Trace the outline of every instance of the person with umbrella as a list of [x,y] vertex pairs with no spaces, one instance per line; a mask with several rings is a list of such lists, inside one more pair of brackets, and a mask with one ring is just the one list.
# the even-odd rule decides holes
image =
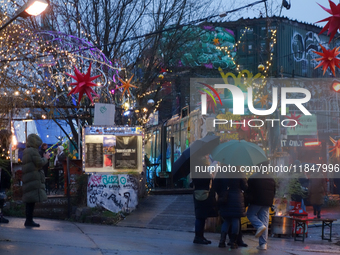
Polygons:
[[[266,155],[262,148],[253,143],[248,142],[243,140],[231,140],[224,143],[219,144],[211,153],[213,160],[219,161],[222,165],[227,166],[252,166],[257,164],[268,160]],[[223,192],[230,194],[226,190],[226,185],[230,184],[227,182],[232,182],[234,192],[233,190],[231,197],[236,203],[234,206],[235,208],[239,204],[238,212],[241,212],[237,215],[235,211],[233,215],[231,212],[225,214],[225,216],[234,216],[243,215],[241,208],[244,207],[244,194],[239,191],[242,190],[242,186],[244,189],[247,184],[241,183],[245,181],[243,176],[238,177],[237,174],[239,173],[230,173],[230,175],[225,177],[230,178],[230,176],[235,177],[236,179],[226,180],[217,180],[217,174],[215,178],[216,182],[216,186],[220,186],[220,190],[219,199],[223,199]],[[221,234],[221,238],[220,242],[219,247],[225,247],[225,242],[227,227],[231,224],[233,229],[230,237],[231,239],[231,244],[234,249],[238,246],[235,243],[235,234],[240,227],[235,225],[237,220],[235,219],[233,224],[229,221],[234,221],[229,219],[228,218],[228,222],[225,222]],[[242,238],[239,234],[237,242],[238,242],[240,246],[247,247],[242,240]],[[227,195],[225,203],[227,203],[229,198]],[[222,209],[220,212],[225,210],[222,205]],[[238,182],[237,178],[241,179]]]
[[[215,191],[211,190],[212,182],[212,177],[209,171],[202,171],[199,176],[195,176],[198,178],[193,178],[192,182],[194,189],[194,194],[195,220],[195,235],[193,243],[198,244],[211,244],[211,241],[206,239],[204,236],[205,222],[208,217],[217,217],[217,212],[215,196]],[[209,154],[202,156],[192,156],[190,168],[194,171],[195,166],[199,166],[206,167],[210,165],[208,160]]]
[[230,248],[234,249],[238,248],[237,241],[237,237],[239,233],[240,219],[246,215],[245,209],[244,198],[243,194],[247,187],[247,180],[242,174],[236,173],[232,174],[228,177],[218,172],[215,178],[213,187],[218,195],[218,203],[219,213],[223,221],[221,229],[221,236],[220,241],[218,247],[222,248],[226,247],[225,243],[227,234],[230,226],[231,228],[230,243]]

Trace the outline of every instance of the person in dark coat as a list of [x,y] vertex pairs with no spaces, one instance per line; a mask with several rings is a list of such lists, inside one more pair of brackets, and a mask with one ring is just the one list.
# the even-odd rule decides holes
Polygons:
[[45,176],[43,171],[42,166],[46,164],[50,156],[48,152],[42,158],[40,155],[38,149],[42,142],[39,136],[35,134],[31,134],[27,137],[26,148],[23,153],[23,165],[22,169],[23,173],[22,177],[23,185],[23,195],[22,199],[26,204],[26,220],[24,225],[27,227],[39,227],[41,226],[33,221],[33,214],[36,201],[37,202],[42,202],[47,200],[47,196],[45,190]]
[[[41,157],[44,157],[44,154],[48,151],[46,151],[48,147],[49,146],[45,143],[42,143],[42,144],[40,148],[39,153]],[[49,175],[48,174],[48,166],[49,166],[48,162],[43,166],[42,170],[43,169],[45,176]]]
[[261,173],[254,173],[248,180],[248,189],[246,193],[247,199],[249,202],[248,210],[247,211],[247,216],[249,220],[256,229],[257,231],[254,237],[259,237],[259,245],[257,248],[261,250],[266,250],[267,248],[268,229],[269,219],[269,208],[272,206],[276,190],[276,184],[274,179],[270,175],[266,175],[265,179]]
[[[210,193],[210,189],[212,185],[212,175],[208,172],[204,172],[200,173],[200,178],[193,178],[192,183],[194,187],[194,195],[195,217],[195,235],[193,243],[200,244],[211,244],[211,241],[206,239],[204,236],[205,222],[208,217],[217,217],[216,202],[214,197],[215,193],[213,192]],[[209,164],[204,156],[203,158],[196,158],[190,162],[198,162],[194,165],[201,166],[208,166]]]
[[60,183],[61,184],[63,188],[63,184],[61,183],[60,182],[60,175],[63,175],[64,170],[63,165],[63,161],[65,161],[66,157],[66,155],[64,151],[64,148],[61,144],[57,149],[57,153],[55,157],[54,163],[55,179],[56,187],[57,191],[60,187]]
[[327,184],[326,180],[323,176],[322,173],[314,173],[309,180],[309,188],[308,186],[309,198],[310,204],[312,205],[314,210],[314,214],[317,218],[321,218],[321,208],[324,203],[324,196],[326,195],[327,191]]
[[247,183],[246,178],[243,178],[243,176],[237,176],[241,178],[219,178],[218,173],[215,178],[213,187],[215,191],[218,195],[218,201],[219,213],[223,221],[221,229],[221,236],[219,244],[220,248],[226,247],[225,242],[229,227],[231,226],[230,245],[232,249],[238,248],[237,241],[237,237],[239,233],[240,218],[246,216],[245,210],[244,197],[243,193],[247,188]]

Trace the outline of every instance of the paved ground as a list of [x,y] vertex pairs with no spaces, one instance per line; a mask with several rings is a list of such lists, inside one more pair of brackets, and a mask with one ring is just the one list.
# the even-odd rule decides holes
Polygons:
[[194,231],[194,220],[195,222],[193,199],[192,195],[151,195],[141,201],[137,210],[133,212],[124,220],[118,223],[118,226],[127,227],[140,227],[144,228],[168,230],[187,231]]
[[[236,250],[222,249],[217,247],[219,238],[219,233],[207,233],[206,237],[213,241],[211,245],[206,246],[193,244],[193,227],[194,219],[193,212],[192,195],[177,195],[173,196],[149,196],[140,203],[140,207],[117,226],[95,225],[43,219],[36,219],[42,227],[34,229],[26,229],[23,225],[25,220],[21,218],[10,218],[10,224],[0,224],[0,255],[11,254],[15,255],[23,254],[27,255],[40,254],[78,254],[87,255],[128,254],[137,255],[146,254],[150,255],[157,254],[181,254],[185,255],[198,254],[271,254],[279,255],[330,254],[340,254],[340,229],[340,223],[334,226],[332,243],[321,239],[321,228],[317,225],[309,227],[309,235],[305,242],[296,242],[291,238],[270,238],[268,251],[259,251],[255,248],[258,244],[258,240],[251,234],[245,234],[244,241],[249,244],[249,248],[240,248]],[[339,215],[339,210],[330,212],[324,211],[326,215],[330,213],[334,216]]]

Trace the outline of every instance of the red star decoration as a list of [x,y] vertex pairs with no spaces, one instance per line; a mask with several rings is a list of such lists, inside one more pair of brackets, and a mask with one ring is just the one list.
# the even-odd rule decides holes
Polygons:
[[330,138],[330,139],[333,144],[334,145],[329,147],[333,150],[328,151],[330,152],[329,153],[333,152],[332,157],[334,157],[334,156],[338,158],[340,155],[340,139],[336,141],[336,140],[331,137]]
[[167,70],[161,67],[160,73],[167,73]]
[[297,122],[297,125],[301,125],[301,126],[303,125],[299,122],[301,121],[299,120],[302,115],[298,115],[297,117],[294,111],[294,115],[292,112],[290,116],[286,116],[288,117],[288,119],[296,120],[294,121],[289,121],[287,125],[287,126],[291,126],[292,127],[290,128],[295,130],[295,126],[292,125],[295,125]]
[[124,90],[122,94],[122,98],[124,95],[126,90],[127,91],[128,91],[129,96],[131,97],[131,96],[129,88],[131,87],[138,88],[137,86],[130,84],[131,81],[134,75],[133,74],[127,82],[124,82],[126,81],[119,79],[121,78],[118,78],[121,83],[122,83],[122,86],[118,87],[117,88],[117,89],[124,88]]
[[[212,110],[213,112],[214,114],[215,112],[216,105],[213,99],[208,95],[207,96],[207,106],[208,110]],[[206,93],[199,91],[201,95],[202,94],[206,94]],[[215,102],[218,98],[215,96],[214,95],[215,100]]]
[[331,70],[334,76],[335,76],[335,67],[336,65],[339,69],[340,68],[339,61],[340,63],[340,59],[336,57],[340,54],[339,49],[340,47],[336,48],[331,49],[333,50],[328,50],[320,44],[321,47],[323,52],[317,52],[315,51],[313,52],[321,56],[321,58],[318,58],[314,60],[321,61],[321,63],[315,67],[315,69],[321,66],[324,66],[322,67],[323,71],[323,76],[325,73],[329,66]]
[[98,85],[90,81],[92,81],[101,76],[102,75],[93,76],[95,77],[90,77],[91,69],[91,62],[88,70],[86,74],[81,73],[75,66],[75,70],[74,71],[76,76],[71,75],[67,73],[65,74],[72,78],[78,81],[70,84],[72,86],[77,86],[71,90],[67,95],[79,93],[78,101],[78,105],[79,104],[81,100],[84,93],[88,96],[91,101],[92,104],[94,102],[93,101],[91,93],[98,97],[99,97],[99,95],[95,93],[91,86],[96,86]]
[[319,6],[327,12],[333,16],[331,16],[325,19],[321,20],[315,23],[328,21],[326,25],[324,27],[319,34],[321,34],[328,30],[327,36],[328,35],[330,34],[330,37],[329,44],[333,38],[337,32],[337,31],[340,27],[340,4],[337,5],[333,2],[329,0],[330,8],[330,9],[324,7],[319,4]]

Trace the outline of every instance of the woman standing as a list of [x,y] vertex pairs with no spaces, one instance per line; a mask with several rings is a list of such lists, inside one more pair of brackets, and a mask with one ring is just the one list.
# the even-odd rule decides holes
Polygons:
[[[207,240],[204,236],[205,222],[208,217],[217,217],[216,203],[215,196],[215,192],[210,191],[212,184],[212,175],[208,172],[202,172],[200,178],[193,178],[192,182],[194,186],[194,195],[195,217],[195,237],[192,243],[201,244],[211,244],[211,241]],[[200,166],[209,166],[209,162],[207,162],[208,156],[203,156],[205,157],[192,159],[191,162],[195,162],[195,165]]]
[[230,226],[231,226],[230,244],[230,248],[234,249],[238,248],[237,241],[237,237],[239,233],[240,218],[245,216],[245,210],[244,197],[243,193],[247,188],[247,182],[246,178],[229,178],[220,178],[217,174],[214,180],[214,189],[218,196],[218,203],[219,213],[223,221],[221,229],[221,238],[218,247],[226,247],[225,243],[227,234]]
[[39,227],[41,226],[33,221],[33,213],[36,202],[42,202],[47,200],[47,196],[45,190],[45,176],[42,168],[47,162],[50,156],[48,152],[44,154],[44,158],[40,156],[38,149],[42,142],[39,136],[35,134],[30,134],[27,138],[26,144],[26,148],[23,153],[23,173],[22,177],[23,185],[23,195],[22,199],[26,204],[26,220],[24,225],[27,227]]

